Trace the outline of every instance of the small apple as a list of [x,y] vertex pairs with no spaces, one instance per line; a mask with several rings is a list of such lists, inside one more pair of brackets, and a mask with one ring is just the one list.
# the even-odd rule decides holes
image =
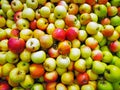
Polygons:
[[30,74],[32,78],[38,78],[42,76],[42,74],[43,76],[45,71],[43,65],[39,64],[36,64],[34,63],[30,65],[29,68]]
[[13,18],[14,14],[14,11],[11,9],[9,9],[6,14],[7,14],[7,18],[13,20],[14,16]]
[[86,31],[84,30],[79,30],[78,33],[78,38],[81,42],[85,41],[88,35]]
[[119,45],[120,47],[120,43],[117,39],[116,41],[114,41],[109,44],[109,48],[111,52],[118,52],[120,49]]
[[75,48],[79,48],[81,44],[80,40],[76,39],[72,40],[71,44],[73,45],[71,47]]
[[89,57],[85,59],[86,63],[86,68],[89,69],[92,67],[93,63],[93,59],[90,57]]
[[19,83],[17,82],[13,82],[8,76],[8,80],[7,80],[10,86],[13,87],[18,87],[19,85]]
[[50,8],[46,6],[44,6],[40,8],[40,13],[41,17],[46,18],[48,18],[50,14]]
[[89,69],[86,71],[88,75],[90,80],[94,81],[98,79],[98,74],[94,73],[91,69]]
[[7,39],[7,32],[5,30],[1,29],[0,30],[0,40]]
[[47,83],[46,86],[46,90],[57,90],[55,89],[57,84],[56,82],[49,82],[51,83]]
[[18,19],[22,18],[22,11],[17,11],[19,12],[15,12],[14,17],[14,19],[15,23]]
[[80,86],[77,84],[73,84],[68,86],[68,90],[80,90]]
[[44,5],[47,1],[48,0],[37,0],[39,5]]
[[54,23],[57,18],[55,17],[54,13],[50,13],[48,20],[50,23]]
[[37,27],[37,20],[34,19],[34,20],[30,22],[30,29],[35,30]]
[[38,90],[36,89],[40,90],[44,90],[44,86],[43,85],[39,83],[36,83],[32,86],[31,90]]
[[86,0],[86,4],[87,3],[92,6],[93,5],[97,4],[96,3],[96,0]]
[[55,20],[55,27],[58,28],[64,29],[65,25],[65,21],[62,19],[59,19]]
[[67,87],[62,83],[58,83],[56,86],[56,90],[67,90]]
[[108,63],[112,63],[111,62],[113,58],[113,56],[111,52],[109,51],[103,51],[102,54],[103,52],[103,57],[102,62]]
[[48,24],[48,20],[45,18],[39,18],[37,21],[37,28],[44,31],[45,30],[47,29]]
[[49,35],[52,35],[53,31],[56,29],[54,24],[52,23],[50,23],[47,28],[46,31]]
[[63,73],[67,72],[67,68],[62,68],[58,66],[57,65],[56,70],[57,72],[60,77]]
[[119,35],[118,31],[114,30],[113,34],[111,36],[107,38],[109,41],[113,41],[118,40],[119,36]]
[[94,13],[91,12],[90,14],[91,18],[91,21],[97,22],[98,20],[98,16]]
[[108,16],[115,16],[118,12],[118,11],[117,7],[113,6],[108,6],[110,7],[107,7]]
[[14,38],[19,37],[20,33],[21,32],[17,29],[12,29],[10,33],[10,37],[16,37]]
[[77,14],[79,9],[78,5],[74,3],[70,3],[68,7],[68,13],[71,14],[76,15]]
[[52,47],[48,49],[48,53],[49,57],[53,58],[57,58],[59,55],[58,49],[53,47]]
[[86,85],[82,85],[81,90],[95,90],[93,86],[89,84],[84,84]]
[[10,86],[7,82],[3,81],[5,82],[0,82],[0,90],[10,90],[12,88]]
[[117,15],[114,16],[110,19],[111,23],[109,23],[113,26],[117,26],[120,25],[120,17]]
[[87,13],[82,13],[80,16],[80,21],[81,25],[87,25],[91,20],[91,15]]
[[109,25],[110,23],[110,19],[106,17],[107,18],[102,19],[101,22],[102,25]]
[[38,6],[38,0],[32,0],[34,1],[30,0],[26,0],[26,3],[27,7],[34,9],[36,9]]
[[81,4],[79,8],[79,12],[82,14],[83,13],[90,13],[91,11],[91,6],[89,4],[85,3],[84,3],[82,4]]
[[33,32],[33,37],[38,39],[42,36],[45,35],[45,32],[39,29],[35,29]]
[[6,54],[8,52],[0,52],[0,64],[3,65],[6,63],[7,63]]
[[49,8],[51,13],[55,12],[54,11],[55,6],[54,3],[50,2],[46,2],[45,5],[46,6]]

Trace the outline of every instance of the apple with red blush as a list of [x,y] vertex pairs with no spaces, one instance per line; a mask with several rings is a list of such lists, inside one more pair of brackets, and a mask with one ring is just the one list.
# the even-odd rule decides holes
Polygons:
[[35,30],[37,27],[37,20],[34,19],[34,20],[30,22],[30,29]]
[[14,19],[15,23],[18,19],[22,18],[22,11],[17,11],[19,12],[15,12],[14,17]]

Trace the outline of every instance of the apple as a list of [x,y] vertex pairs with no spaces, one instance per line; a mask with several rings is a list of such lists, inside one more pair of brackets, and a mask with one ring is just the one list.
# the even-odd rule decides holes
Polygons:
[[18,68],[14,68],[10,71],[9,76],[9,77],[11,80],[12,81],[16,83],[18,83],[22,82],[25,78],[26,74],[25,71]]
[[71,14],[76,15],[78,13],[79,9],[78,5],[74,3],[70,3],[68,7],[68,13]]
[[16,22],[16,25],[19,30],[25,29],[29,28],[29,21],[25,19],[21,18],[22,19],[18,19]]
[[106,66],[103,62],[99,61],[93,61],[92,67],[92,71],[97,74],[103,74],[105,70]]
[[103,4],[95,4],[93,8],[94,13],[100,18],[105,18],[107,15],[107,7]]
[[10,51],[9,50],[6,54],[6,59],[8,63],[17,63],[19,60],[19,55],[14,53]]
[[10,71],[14,68],[15,68],[15,65],[14,65],[10,63],[7,63],[3,65],[1,69],[2,75],[3,76],[9,76]]
[[38,78],[42,76],[45,72],[43,65],[39,64],[36,64],[34,63],[30,65],[29,68],[30,74],[32,78]]
[[80,90],[80,86],[77,84],[73,84],[68,86],[68,90]]
[[119,47],[120,42],[117,40],[115,41],[114,41],[109,44],[109,48],[111,51],[112,52],[118,52],[120,48]]
[[49,8],[51,13],[55,12],[54,11],[55,6],[54,3],[50,2],[46,2],[45,5],[46,6]]
[[37,27],[37,20],[35,18],[34,20],[30,22],[30,29],[35,30]]
[[7,13],[8,10],[11,9],[11,5],[8,3],[4,3],[1,5],[1,10],[2,8],[3,12]]
[[25,49],[20,53],[20,57],[21,61],[26,62],[30,62],[31,60],[31,52],[29,50]]
[[17,29],[12,29],[10,33],[10,37],[15,37],[15,38],[19,36],[20,35],[20,31]]
[[59,42],[58,47],[58,52],[63,55],[69,54],[71,47],[71,42],[67,40]]
[[88,74],[86,72],[84,73],[80,73],[76,76],[77,82],[79,85],[83,85],[88,84],[89,78]]
[[93,59],[90,57],[89,57],[85,59],[86,63],[86,68],[89,69],[92,67],[93,63]]
[[111,52],[107,51],[106,51],[101,52],[103,53],[103,57],[102,62],[107,63],[111,63],[111,62],[113,58],[113,56]]
[[91,48],[85,45],[82,45],[80,48],[81,53],[81,57],[84,58],[89,58],[91,56],[91,52],[92,52]]
[[112,82],[111,84],[109,81],[105,80],[99,80],[97,86],[98,86],[97,89],[100,90],[107,90],[105,89],[109,90],[113,90]]
[[78,38],[81,42],[85,41],[88,35],[86,31],[84,30],[79,30],[78,33]]
[[19,53],[20,53],[24,50],[25,46],[25,41],[21,38],[9,38],[8,43],[8,49],[14,53],[18,54]]
[[112,85],[114,90],[119,90],[120,88],[119,84],[120,82],[120,81],[116,81],[118,82],[114,82]]
[[40,17],[41,18],[40,12],[40,8],[39,8],[35,10],[35,18],[37,21]]
[[80,40],[76,39],[75,39],[71,41],[72,46],[71,47],[75,48],[79,48],[81,44]]
[[53,31],[56,29],[54,24],[52,23],[50,23],[47,28],[46,30],[47,34],[52,35]]
[[15,12],[14,17],[14,19],[15,23],[18,19],[22,18],[22,11],[17,11],[19,12]]
[[58,73],[56,71],[52,71],[50,72],[45,72],[44,77],[45,82],[48,82],[46,83],[51,82],[55,82],[58,78]]
[[37,90],[35,89],[44,90],[44,86],[43,85],[39,83],[35,83],[32,87],[31,90]]
[[112,4],[110,5],[116,6],[116,7],[120,5],[119,3],[120,1],[116,0],[112,0],[110,3]]
[[48,20],[50,23],[54,23],[57,18],[55,17],[54,13],[50,13]]
[[86,71],[88,75],[90,80],[93,81],[97,80],[98,78],[98,74],[94,73],[91,69],[89,69]]
[[96,3],[96,0],[86,0],[86,4],[87,3],[92,6],[93,5],[97,4]]
[[81,4],[79,8],[79,12],[80,14],[85,13],[90,13],[91,11],[91,6],[89,4],[85,3],[84,3],[82,4]]
[[59,18],[63,18],[67,15],[67,11],[65,7],[61,5],[57,5],[54,10],[54,13],[55,17],[61,19]]
[[50,14],[50,8],[46,6],[44,6],[40,8],[40,13],[41,17],[46,18],[48,18]]
[[4,17],[0,16],[0,21],[1,25],[0,23],[0,28],[4,27],[6,24],[6,19]]
[[89,84],[86,84],[81,86],[81,90],[95,90],[93,86]]
[[53,44],[53,39],[52,35],[46,34],[44,35],[43,35],[39,38],[40,44],[42,49],[46,49],[50,48]]
[[7,64],[6,55],[7,52],[0,52],[0,58],[1,56],[0,63],[2,65],[4,65],[6,62]]
[[110,7],[107,7],[108,16],[115,16],[118,12],[118,11],[117,7],[113,6],[108,6]]
[[80,49],[76,48],[71,48],[70,50],[69,57],[71,60],[72,61],[77,61],[80,57],[81,53]]
[[6,14],[7,14],[7,18],[13,20],[14,16],[13,18],[14,14],[14,11],[11,9],[9,9]]
[[36,9],[38,6],[38,0],[32,0],[34,1],[30,0],[26,0],[26,3],[27,7],[34,9]]
[[7,17],[4,11],[1,9],[0,12],[0,16],[2,16],[6,18]]
[[33,36],[33,34],[32,30],[28,29],[24,29],[20,31],[20,38],[24,39],[26,41],[30,38],[34,37]]
[[110,37],[106,38],[110,41],[114,41],[118,39],[119,38],[119,34],[115,29],[113,33]]
[[19,86],[16,87],[13,87],[12,90],[23,90],[25,89]]
[[66,1],[60,1],[59,0],[58,5],[61,5],[65,7],[67,11],[68,9],[68,3],[67,5]]
[[47,83],[46,86],[46,90],[57,90],[55,89],[57,84],[56,82],[49,82],[51,83]]
[[31,53],[31,59],[33,63],[38,63],[36,64],[43,63],[44,62],[46,58],[46,54],[45,51],[41,50],[39,51],[38,51]]
[[66,31],[63,29],[57,28],[53,31],[52,36],[53,38],[59,41],[64,41],[66,37]]
[[5,82],[0,82],[0,89],[3,90],[10,90],[12,88],[10,86],[7,82],[3,81]]
[[39,5],[44,5],[47,1],[48,0],[37,0]]
[[55,27],[58,28],[64,29],[65,25],[65,21],[62,19],[59,19],[55,20]]
[[91,12],[90,14],[91,18],[91,21],[97,22],[98,20],[98,16],[94,13]]
[[88,37],[85,41],[86,46],[90,47],[91,49],[95,49],[98,45],[98,44],[97,40],[92,37]]
[[56,62],[54,58],[46,58],[46,59],[43,64],[45,70],[48,71],[54,71],[56,67]]
[[79,72],[82,73],[84,73],[86,70],[86,61],[84,59],[80,59],[76,61],[75,61],[74,65],[74,69]]
[[91,54],[93,60],[96,60],[101,61],[103,58],[103,54],[101,50],[93,50],[92,52],[92,56]]
[[67,90],[67,87],[62,83],[58,83],[56,86],[56,90]]
[[110,19],[106,17],[107,18],[102,19],[101,22],[102,25],[109,25],[110,23]]
[[80,21],[81,25],[87,25],[91,20],[91,15],[87,13],[82,13],[80,16]]
[[41,30],[37,29],[36,28],[33,32],[33,37],[38,39],[43,35],[45,35],[45,32]]
[[47,27],[48,25],[48,20],[45,18],[39,18],[37,21],[37,28],[44,31]]
[[[26,49],[32,52],[37,51],[40,47],[40,43],[38,39],[34,38],[29,38],[26,42]],[[26,33],[27,33],[27,32],[26,31]]]
[[17,82],[13,82],[9,77],[8,80],[7,80],[10,86],[13,87],[18,87],[19,85],[19,83]]
[[120,25],[120,21],[119,23],[120,19],[120,17],[118,15],[114,15],[116,16],[111,17],[110,21],[112,22],[110,24],[114,26],[116,26]]
[[30,64],[27,62],[21,61],[17,63],[17,68],[18,68],[25,71],[27,73],[28,73]]
[[58,49],[54,47],[52,47],[48,49],[48,53],[49,57],[53,58],[57,58],[59,55]]
[[77,38],[78,34],[78,28],[74,27],[69,27],[66,31],[66,40],[67,38],[70,42],[71,41]]
[[14,0],[11,2],[11,7],[14,12],[21,11],[23,9],[23,5],[21,1],[17,0],[18,1]]
[[61,77],[61,82],[66,85],[71,85],[72,84],[74,80],[74,76],[73,72],[66,72],[62,74]]
[[110,82],[116,82],[120,80],[119,77],[120,73],[119,75],[120,72],[118,71],[120,70],[119,67],[118,67],[114,65],[108,65],[105,70],[104,75],[105,79]]
[[33,9],[29,8],[25,8],[22,12],[22,18],[28,19],[29,21],[33,21],[35,17],[35,13]]
[[28,73],[26,76],[25,74],[25,79],[22,81],[20,83],[21,86],[26,89],[31,88],[32,88],[32,87],[34,84],[34,80]]
[[56,70],[57,72],[60,77],[63,73],[67,72],[67,68],[62,68],[58,66],[57,65]]
[[56,59],[56,63],[58,67],[63,68],[67,68],[69,66],[70,62],[70,58],[67,56],[63,55],[59,55]]

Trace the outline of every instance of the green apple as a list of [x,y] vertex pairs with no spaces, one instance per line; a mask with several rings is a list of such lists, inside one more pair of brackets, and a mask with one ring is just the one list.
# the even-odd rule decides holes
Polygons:
[[0,10],[0,16],[4,16],[2,17],[6,18],[6,16],[5,12],[1,9]]
[[39,83],[35,83],[32,87],[31,90],[44,90],[44,86],[43,85]]
[[94,80],[93,81],[98,79],[98,74],[94,73],[91,69],[89,69],[86,71],[88,75],[90,80]]
[[6,25],[8,28],[12,28],[15,23],[15,21],[10,19],[7,19],[6,21]]
[[13,20],[14,18],[14,14],[15,14],[13,10],[11,9],[9,9],[6,14],[8,19],[9,19]]
[[80,47],[81,55],[82,58],[87,58],[91,56],[91,52],[92,52],[90,48],[91,47],[85,46],[87,45],[83,45]]
[[48,0],[37,0],[39,5],[44,5],[47,1]]
[[7,62],[6,57],[6,53],[8,52],[0,52],[0,64],[3,65]]
[[0,50],[3,51],[8,51],[8,46],[7,42],[8,44],[8,39],[3,39],[5,40],[1,40],[0,43]]
[[73,84],[68,86],[68,90],[80,90],[80,86],[77,84]]
[[103,74],[105,70],[106,66],[102,63],[104,62],[97,61],[93,61],[92,70],[94,73],[99,74]]
[[88,35],[86,31],[84,30],[79,30],[78,33],[78,38],[81,42],[85,41]]
[[110,21],[111,21],[111,25],[116,26],[120,25],[120,17],[117,15],[116,15],[112,17]]
[[1,6],[1,8],[3,11],[3,12],[7,13],[8,10],[11,9],[11,5],[7,3],[3,3]]
[[34,84],[34,80],[28,73],[26,76],[25,74],[25,79],[21,82],[20,83],[21,86],[26,89],[31,88],[32,88],[32,87]]
[[118,67],[114,65],[108,65],[105,70],[104,75],[105,79],[108,81],[112,82],[116,82],[120,80],[119,76],[120,78],[120,71],[119,67]]
[[95,90],[93,86],[89,84],[86,84],[81,86],[81,90]]
[[120,80],[118,81],[113,83],[112,86],[113,84],[113,89],[116,90],[120,90]]
[[65,86],[63,83],[59,83],[56,85],[56,89],[54,90],[67,90],[66,84]]
[[54,58],[46,58],[46,59],[43,64],[44,67],[46,71],[54,71],[56,67],[56,62]]
[[112,0],[110,1],[111,5],[118,7],[119,5],[120,7],[120,1],[118,0]]
[[19,60],[19,55],[14,53],[10,51],[9,50],[6,54],[6,58],[7,62],[12,63],[17,63]]
[[101,42],[103,39],[103,34],[99,31],[98,30],[97,34],[93,35],[93,37],[99,42],[97,43],[101,43]]
[[24,81],[26,75],[25,71],[18,68],[14,68],[10,71],[9,76],[10,80],[16,83],[20,83],[20,82]]
[[43,63],[44,62],[46,58],[46,54],[45,51],[41,50],[39,51],[34,52],[31,54],[31,58],[32,62],[37,63]]
[[112,63],[111,62],[113,58],[113,56],[111,52],[109,51],[103,51],[102,54],[103,52],[103,57],[102,62],[108,63]]
[[108,82],[110,81],[104,80],[99,80],[97,85],[97,89],[100,90],[114,90],[112,84],[113,83]]
[[107,42],[107,38],[105,37],[104,36],[102,40],[99,44],[100,46],[104,46]]
[[80,58],[81,52],[79,48],[71,48],[70,50],[69,57],[71,60],[72,61],[76,61]]
[[25,90],[25,89],[19,86],[17,87],[13,87],[12,90]]
[[41,17],[46,18],[48,18],[50,14],[50,8],[46,6],[44,6],[40,8],[40,13]]
[[17,68],[18,68],[25,71],[27,73],[28,73],[30,64],[27,62],[21,61],[17,63]]
[[9,76],[10,71],[14,68],[15,68],[15,65],[14,65],[10,63],[7,63],[3,65],[2,68],[2,75],[5,76]]
[[31,60],[31,52],[29,50],[25,49],[24,48],[23,52],[20,53],[20,57],[21,61],[28,62],[32,61]]
[[98,20],[98,16],[94,13],[90,13],[90,14],[92,21],[97,22]]
[[60,77],[63,73],[67,72],[67,68],[56,67],[56,70],[59,76],[60,74]]
[[25,8],[22,12],[22,18],[28,19],[29,21],[33,21],[35,17],[35,13],[33,9],[29,8]]
[[58,19],[56,20],[55,21],[55,26],[56,28],[60,28],[64,29],[65,25],[65,21],[62,19]]
[[60,55],[56,58],[56,63],[58,67],[63,68],[67,68],[69,66],[70,62],[70,58],[68,56]]
[[6,19],[4,17],[0,16],[0,21],[1,25],[0,23],[0,28],[4,27],[6,24]]
[[20,30],[29,28],[29,21],[25,19],[21,18],[22,19],[18,19],[16,23],[17,28]]
[[26,0],[26,3],[27,7],[34,9],[36,9],[38,6],[38,0]]
[[60,19],[61,18],[65,18],[66,14],[67,16],[67,11],[65,7],[61,5],[59,5],[55,7],[54,12],[55,17]]
[[86,63],[86,68],[89,69],[91,68],[93,63],[93,59],[90,57],[89,57],[85,59]]
[[80,40],[76,39],[72,40],[72,44],[71,42],[73,48],[80,48],[81,43]]

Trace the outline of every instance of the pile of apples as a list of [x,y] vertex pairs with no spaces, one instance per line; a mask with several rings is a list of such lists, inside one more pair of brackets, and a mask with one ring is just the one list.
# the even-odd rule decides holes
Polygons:
[[0,0],[0,90],[120,90],[120,29],[120,0],[10,0]]

